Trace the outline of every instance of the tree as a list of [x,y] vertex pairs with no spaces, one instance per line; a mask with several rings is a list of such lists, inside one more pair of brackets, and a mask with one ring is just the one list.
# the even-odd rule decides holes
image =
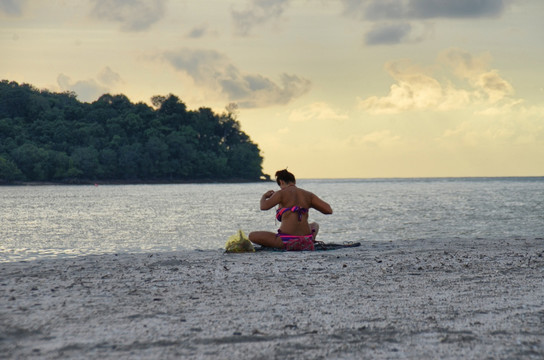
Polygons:
[[146,143],[144,151],[150,161],[149,168],[147,171],[150,176],[157,177],[161,177],[171,175],[168,162],[169,159],[168,146],[164,141],[157,137],[153,136]]
[[234,145],[230,148],[228,160],[228,165],[232,172],[232,176],[236,178],[259,178],[262,174],[261,164],[262,160],[259,155],[259,148],[254,144],[249,142],[245,142]]
[[65,152],[51,150],[47,150],[47,155],[49,166],[49,170],[48,179],[56,180],[60,180],[79,177],[83,173],[79,169],[75,168],[74,164],[72,160]]
[[197,110],[187,110],[186,104],[173,94],[151,97],[154,108],[142,103],[133,104],[126,96],[106,94],[91,104],[79,102],[73,92],[55,93],[45,90],[40,91],[30,85],[2,80],[0,84],[0,173],[3,181],[72,181],[101,179],[108,180],[124,179],[133,180],[173,180],[228,179],[232,177],[249,180],[258,180],[262,174],[261,166],[262,160],[259,149],[241,129],[237,119],[238,109],[236,104],[228,104],[225,113],[217,114],[210,108],[204,107]]
[[186,111],[186,105],[176,96],[172,94],[167,95],[169,96],[153,96],[151,99],[153,105],[158,109],[159,113],[164,115],[179,114],[184,114]]
[[125,179],[138,179],[140,174],[140,170],[139,166],[142,153],[141,148],[141,144],[137,143],[134,144],[121,146],[118,153],[118,158],[119,174],[120,178]]
[[26,179],[32,181],[43,181],[48,180],[47,176],[48,172],[47,165],[47,152],[43,149],[31,143],[26,143],[15,149],[11,154],[14,161],[17,166],[25,176]]
[[8,182],[20,180],[23,180],[24,178],[23,174],[19,168],[10,160],[5,159],[4,157],[0,156],[0,182],[5,181],[3,182]]
[[99,157],[99,161],[102,167],[102,177],[106,179],[115,179],[119,177],[119,174],[117,170],[118,166],[117,153],[114,149],[108,147],[100,150]]
[[99,160],[99,152],[92,146],[88,146],[84,147],[79,147],[74,150],[71,156],[73,163],[75,168],[81,171],[81,176],[88,179],[96,179],[101,177],[102,173],[101,166]]

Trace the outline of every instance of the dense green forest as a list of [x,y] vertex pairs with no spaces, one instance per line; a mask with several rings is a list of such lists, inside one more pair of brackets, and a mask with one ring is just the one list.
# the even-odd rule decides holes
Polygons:
[[79,102],[73,92],[56,93],[45,90],[39,90],[30,85],[3,80],[0,84],[0,182],[71,182],[75,183],[89,181],[164,181],[239,180],[254,181],[263,177],[260,150],[241,129],[236,117],[236,106],[229,106],[223,114],[217,114],[208,108],[201,108],[196,111],[187,110],[186,105],[175,95],[155,96],[151,99],[153,107],[140,103],[133,104],[126,96],[105,94],[93,103]]

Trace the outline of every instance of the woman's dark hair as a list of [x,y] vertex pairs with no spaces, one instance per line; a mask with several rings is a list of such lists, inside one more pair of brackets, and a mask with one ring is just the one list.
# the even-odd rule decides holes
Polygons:
[[275,173],[276,181],[279,186],[280,184],[280,180],[282,180],[286,183],[296,183],[296,181],[295,176],[286,169],[282,170],[280,170]]

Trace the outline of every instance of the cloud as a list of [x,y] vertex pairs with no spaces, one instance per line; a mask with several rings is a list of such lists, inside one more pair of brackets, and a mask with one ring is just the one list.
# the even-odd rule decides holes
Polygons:
[[216,35],[218,34],[214,31],[210,30],[208,25],[206,24],[202,24],[204,25],[197,26],[193,28],[186,34],[186,38],[193,39],[199,39],[204,37],[207,35]]
[[500,16],[505,9],[507,0],[457,0],[453,1],[449,0],[342,0],[344,8],[344,14],[371,21],[390,20],[416,20],[438,18],[471,18],[494,17]]
[[505,11],[507,0],[342,0],[344,15],[371,24],[371,28],[365,35],[365,41],[366,45],[396,44],[408,42],[421,41],[430,35],[430,31],[419,31],[418,28],[428,28],[429,24],[425,21],[439,18],[458,19],[490,18],[499,16]]
[[371,30],[365,34],[365,43],[369,45],[386,44],[396,44],[400,43],[409,36],[411,29],[411,25],[408,23],[397,23],[395,24],[379,24]]
[[544,114],[544,108],[540,106],[528,108],[522,106],[514,113],[500,114],[496,114],[492,117],[481,117],[467,121],[463,121],[455,126],[445,131],[437,140],[446,145],[457,146],[461,143],[471,146],[484,146],[482,147],[496,146],[497,144],[523,146],[525,145],[538,146],[541,150],[544,143],[544,125],[541,118]]
[[102,83],[106,85],[114,85],[120,82],[121,82],[121,78],[119,74],[115,72],[108,66],[103,69],[102,69],[98,75],[98,80]]
[[91,11],[91,16],[97,19],[119,23],[122,31],[135,32],[146,30],[161,19],[165,15],[164,6],[165,0],[152,0],[148,1],[140,0],[126,0],[122,1],[114,0],[90,0],[94,5]]
[[250,33],[254,26],[259,25],[280,17],[291,0],[252,0],[245,10],[240,11],[234,10],[231,11],[231,16],[234,22],[235,32],[237,35],[246,36]]
[[297,109],[293,110],[289,116],[288,120],[296,122],[301,122],[315,120],[343,120],[348,118],[348,116],[334,109],[324,102],[316,102]]
[[26,2],[26,0],[0,0],[0,13],[3,13],[9,16],[13,16],[17,17],[22,15],[23,11],[23,8]]
[[218,91],[227,97],[229,101],[235,102],[242,107],[249,108],[286,104],[295,98],[299,97],[309,91],[311,85],[309,80],[294,75],[282,74],[280,78],[280,85],[268,78],[258,74],[249,74],[241,72],[224,54],[211,50],[183,49],[179,51],[165,52],[162,57],[176,69],[185,73],[192,78],[196,85]]
[[69,76],[62,74],[58,74],[57,81],[62,91],[71,91],[75,92],[80,100],[88,102],[95,100],[99,97],[105,93],[107,93],[108,89],[98,83],[94,79],[82,80],[73,82]]
[[[504,109],[519,104],[520,100],[512,97],[514,90],[511,84],[500,76],[497,70],[489,68],[489,54],[474,56],[467,52],[456,49],[449,49],[440,54],[436,64],[428,68],[422,68],[407,60],[390,62],[385,65],[385,69],[396,82],[392,84],[388,96],[373,96],[359,101],[359,106],[363,109],[372,113],[397,113],[405,111],[423,110],[446,111],[465,108],[469,106],[482,107],[487,108],[479,111],[483,113],[487,112],[491,114],[493,110]],[[435,73],[445,74],[440,78],[436,77]]]
[[417,43],[422,41],[429,37],[434,32],[434,28],[433,24],[426,22],[411,23],[409,22],[399,21],[401,22],[378,22],[365,34],[364,41],[366,45],[391,45],[403,43]]
[[408,3],[408,15],[414,18],[436,18],[440,17],[449,18],[468,18],[495,17],[501,15],[505,8],[505,4],[506,0],[457,0],[453,1],[449,0],[413,0]]
[[500,76],[497,70],[488,68],[492,57],[488,54],[483,54],[479,56],[474,56],[467,52],[457,49],[450,49],[443,52],[439,55],[439,61],[450,68],[457,76],[468,81],[473,88],[481,92],[487,98],[490,103],[496,103],[513,94],[514,90],[511,84]]
[[458,77],[468,79],[475,78],[481,73],[486,71],[491,60],[490,54],[485,53],[476,57],[466,51],[464,51],[457,49],[451,49],[444,51],[438,55],[438,61],[451,68]]
[[347,138],[346,143],[350,146],[354,146],[358,147],[362,146],[374,148],[379,147],[392,147],[400,144],[402,138],[398,135],[392,134],[390,130],[379,130],[367,134],[361,135],[353,135]]
[[111,88],[118,83],[122,82],[120,76],[108,67],[101,70],[96,79],[91,79],[74,81],[68,76],[64,74],[60,74],[57,78],[57,82],[62,92],[63,91],[71,91],[75,92],[80,100],[87,102],[94,101],[102,95],[109,92]]
[[480,75],[474,85],[487,95],[489,102],[493,104],[498,102],[508,96],[513,95],[514,91],[513,87],[509,82],[505,80],[499,75],[497,70],[491,70]]

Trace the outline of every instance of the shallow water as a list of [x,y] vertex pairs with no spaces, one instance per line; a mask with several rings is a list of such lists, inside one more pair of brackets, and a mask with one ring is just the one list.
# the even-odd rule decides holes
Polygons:
[[[131,252],[147,252],[222,248],[227,238],[241,228],[247,233],[253,230],[275,231],[280,225],[274,220],[274,211],[261,212],[258,205],[261,194],[276,187],[274,183],[252,183],[246,184],[115,185],[85,186],[38,186],[0,187],[0,262],[91,254]],[[425,239],[448,240],[505,239],[515,241],[530,239],[544,239],[544,178],[444,178],[437,179],[299,180],[298,185],[317,194],[333,206],[334,214],[326,216],[314,211],[310,212],[310,218],[321,224],[319,241],[338,242],[350,240],[383,242]]]

